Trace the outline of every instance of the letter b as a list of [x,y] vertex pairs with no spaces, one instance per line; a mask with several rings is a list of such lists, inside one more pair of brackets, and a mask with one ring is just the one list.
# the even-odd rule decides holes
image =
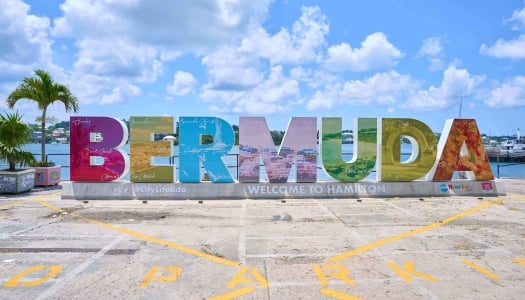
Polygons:
[[107,117],[77,117],[70,117],[70,177],[71,181],[79,181],[102,182],[117,180],[125,176],[129,169],[129,162],[127,154],[120,149],[128,139],[128,133],[126,125],[118,119]]

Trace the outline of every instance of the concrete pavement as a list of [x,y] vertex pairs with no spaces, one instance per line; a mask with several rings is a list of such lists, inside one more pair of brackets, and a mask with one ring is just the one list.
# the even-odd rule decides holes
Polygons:
[[110,200],[86,202],[60,199],[60,187],[37,189],[28,194],[0,197],[0,299],[338,299],[522,299],[525,286],[525,179],[503,179],[508,195],[496,197],[469,197],[463,196],[441,197],[322,199],[165,201]]

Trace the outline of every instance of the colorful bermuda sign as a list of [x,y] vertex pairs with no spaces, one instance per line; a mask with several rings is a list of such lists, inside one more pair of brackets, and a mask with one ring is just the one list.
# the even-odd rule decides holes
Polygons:
[[[267,178],[261,178],[260,168],[264,166],[269,183],[287,183],[294,165],[298,184],[317,182],[317,169],[318,159],[328,175],[340,182],[359,182],[376,170],[376,180],[384,182],[404,182],[417,180],[436,181],[450,181],[456,171],[465,171],[472,180],[490,180],[494,179],[476,122],[472,119],[447,119],[438,144],[433,131],[420,120],[401,118],[356,118],[354,127],[355,135],[353,157],[350,161],[344,161],[341,154],[342,134],[342,119],[323,117],[319,134],[316,117],[292,117],[280,147],[274,145],[264,117],[240,117],[239,130],[238,183],[256,183]],[[196,183],[201,181],[201,166],[205,169],[211,181],[217,183],[231,183],[236,181],[222,159],[234,147],[235,135],[232,126],[222,119],[214,117],[179,117],[179,160],[165,165],[154,164],[154,157],[173,157],[172,141],[154,140],[154,134],[171,134],[175,132],[173,117],[130,117],[130,155],[121,150],[128,139],[128,130],[123,122],[110,117],[75,116],[70,118],[71,130],[70,151],[71,155],[70,174],[71,181],[104,182],[121,179],[130,171],[130,182],[172,183],[177,181],[176,167],[178,163],[178,182]],[[401,161],[401,138],[409,139],[413,153],[407,160]],[[211,142],[203,143],[203,136],[211,137]]]

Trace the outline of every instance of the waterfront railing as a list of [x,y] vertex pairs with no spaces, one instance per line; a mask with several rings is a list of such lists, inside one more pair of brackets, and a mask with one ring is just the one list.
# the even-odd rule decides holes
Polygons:
[[[498,161],[490,163],[495,177],[498,178],[502,177],[521,178],[525,178],[525,162],[518,162],[509,164],[505,164]],[[46,161],[51,161],[62,167],[61,180],[70,180],[70,157],[69,153],[46,153]],[[239,177],[239,153],[229,153],[224,159],[227,168],[237,181]],[[163,164],[170,164],[175,165],[176,171],[178,174],[178,163],[179,155],[174,155],[163,160],[156,161],[156,163]],[[318,180],[330,180],[330,178],[324,171],[323,167],[318,164]],[[345,160],[349,161],[352,156],[352,152],[343,152],[342,155]],[[5,169],[9,166],[6,161],[0,161],[0,169]],[[402,158],[410,157],[411,153],[402,153]],[[261,178],[265,178],[265,174],[264,168],[261,168]],[[40,153],[32,153],[38,160],[40,157]],[[290,178],[293,182],[294,173],[292,168]],[[201,165],[201,174],[207,173]],[[129,173],[123,178],[129,180]],[[501,169],[505,167],[505,173]],[[262,163],[259,167],[263,167]],[[374,169],[373,174],[376,173]],[[507,168],[513,166],[513,168]]]

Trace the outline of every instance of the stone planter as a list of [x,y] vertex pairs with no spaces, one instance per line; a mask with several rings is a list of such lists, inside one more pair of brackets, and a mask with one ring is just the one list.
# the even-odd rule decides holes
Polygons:
[[36,172],[35,173],[35,186],[45,186],[56,185],[60,182],[61,174],[61,166],[53,166],[49,167],[35,167]]
[[6,194],[4,193],[14,194],[23,192],[31,190],[35,185],[35,169],[21,169],[23,170],[14,171],[0,170],[0,194]]

